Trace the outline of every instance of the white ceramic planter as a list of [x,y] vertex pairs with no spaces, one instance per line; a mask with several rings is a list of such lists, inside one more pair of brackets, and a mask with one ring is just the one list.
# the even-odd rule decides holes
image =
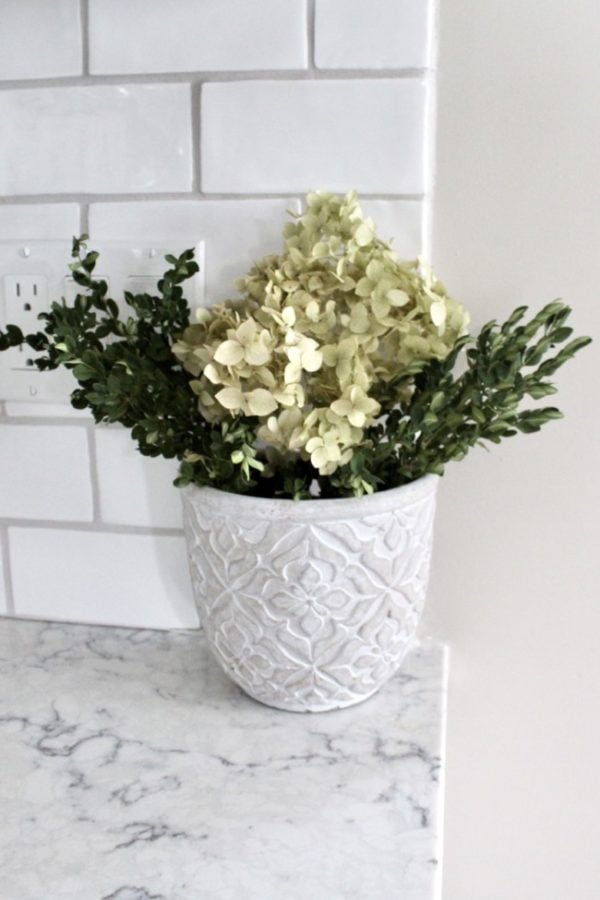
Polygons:
[[193,583],[202,624],[213,653],[227,674],[247,693],[264,704],[287,710],[320,712],[352,705],[372,695],[397,671],[416,630],[425,599],[431,551],[437,477],[430,475],[404,486],[360,498],[298,501],[256,498],[192,486],[183,489],[184,518]]

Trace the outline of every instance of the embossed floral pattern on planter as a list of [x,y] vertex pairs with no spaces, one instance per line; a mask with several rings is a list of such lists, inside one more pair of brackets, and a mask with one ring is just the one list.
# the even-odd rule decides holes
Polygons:
[[415,632],[424,602],[429,571],[437,476],[427,476],[403,487],[356,499],[289,501],[239,496],[207,488],[188,487],[183,490],[186,533],[193,581],[201,620],[213,653],[229,676],[255,699],[272,706],[295,711],[323,711],[351,705],[371,696],[398,668]]

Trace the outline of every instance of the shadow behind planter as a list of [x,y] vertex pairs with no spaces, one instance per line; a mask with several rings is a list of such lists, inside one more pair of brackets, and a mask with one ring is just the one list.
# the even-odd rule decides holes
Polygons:
[[424,604],[428,579],[438,476],[428,475],[410,484],[359,498],[299,501],[259,498],[192,486],[183,489],[184,521],[193,584],[200,620],[213,653],[225,672],[247,693],[264,704],[286,710],[319,712],[353,705],[371,696],[397,671],[414,636]]

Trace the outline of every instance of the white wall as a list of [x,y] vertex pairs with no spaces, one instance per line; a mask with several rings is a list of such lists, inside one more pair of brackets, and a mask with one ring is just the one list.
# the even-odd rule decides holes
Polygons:
[[[293,0],[75,0],[2,0],[0,39],[0,239],[66,238],[87,230],[93,239],[204,241],[208,300],[223,299],[255,258],[279,250],[287,209],[297,209],[303,193],[319,188],[340,191],[357,188],[385,238],[394,236],[399,253],[409,258],[422,251],[427,230],[430,177],[429,89],[432,84],[430,3],[417,0]],[[178,492],[169,486],[174,474],[171,463],[140,458],[121,429],[94,428],[90,418],[56,406],[3,402],[0,382],[0,614],[166,628],[197,624],[184,560]]]
[[434,264],[449,288],[470,306],[476,325],[524,302],[536,307],[560,295],[574,307],[573,322],[578,332],[594,335],[597,342],[555,376],[561,390],[555,399],[567,416],[536,435],[515,438],[488,455],[481,451],[448,472],[441,487],[432,600],[434,627],[452,643],[446,813],[445,900],[595,900],[600,894],[598,746],[600,742],[600,570],[600,517],[598,375],[600,360],[600,283],[597,272],[600,231],[600,65],[600,12],[596,0],[504,0],[497,4],[475,0],[442,0],[438,101],[437,182],[434,216]]

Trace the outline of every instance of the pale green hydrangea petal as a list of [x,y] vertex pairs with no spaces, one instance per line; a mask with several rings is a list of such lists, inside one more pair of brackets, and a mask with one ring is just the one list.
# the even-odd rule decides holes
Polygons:
[[238,411],[242,408],[243,402],[243,398],[242,391],[237,388],[222,388],[216,395],[216,399],[225,409],[233,411]]
[[306,212],[284,226],[284,251],[260,259],[236,284],[243,296],[197,312],[197,324],[189,326],[173,347],[173,353],[192,378],[189,385],[198,398],[199,410],[212,422],[225,421],[241,414],[257,417],[256,434],[267,445],[285,453],[298,453],[325,475],[351,460],[352,451],[364,440],[364,429],[373,424],[382,411],[375,397],[414,360],[444,358],[467,328],[468,315],[462,306],[451,299],[424,260],[402,262],[389,245],[377,238],[372,221],[363,217],[355,192],[343,197],[320,192],[308,195]]
[[216,362],[229,366],[234,366],[241,362],[244,357],[244,349],[238,341],[234,340],[227,340],[220,344],[215,351],[214,358]]
[[260,416],[267,416],[276,410],[278,405],[271,393],[265,389],[261,388],[257,388],[249,392],[245,397],[249,410],[253,415]]

